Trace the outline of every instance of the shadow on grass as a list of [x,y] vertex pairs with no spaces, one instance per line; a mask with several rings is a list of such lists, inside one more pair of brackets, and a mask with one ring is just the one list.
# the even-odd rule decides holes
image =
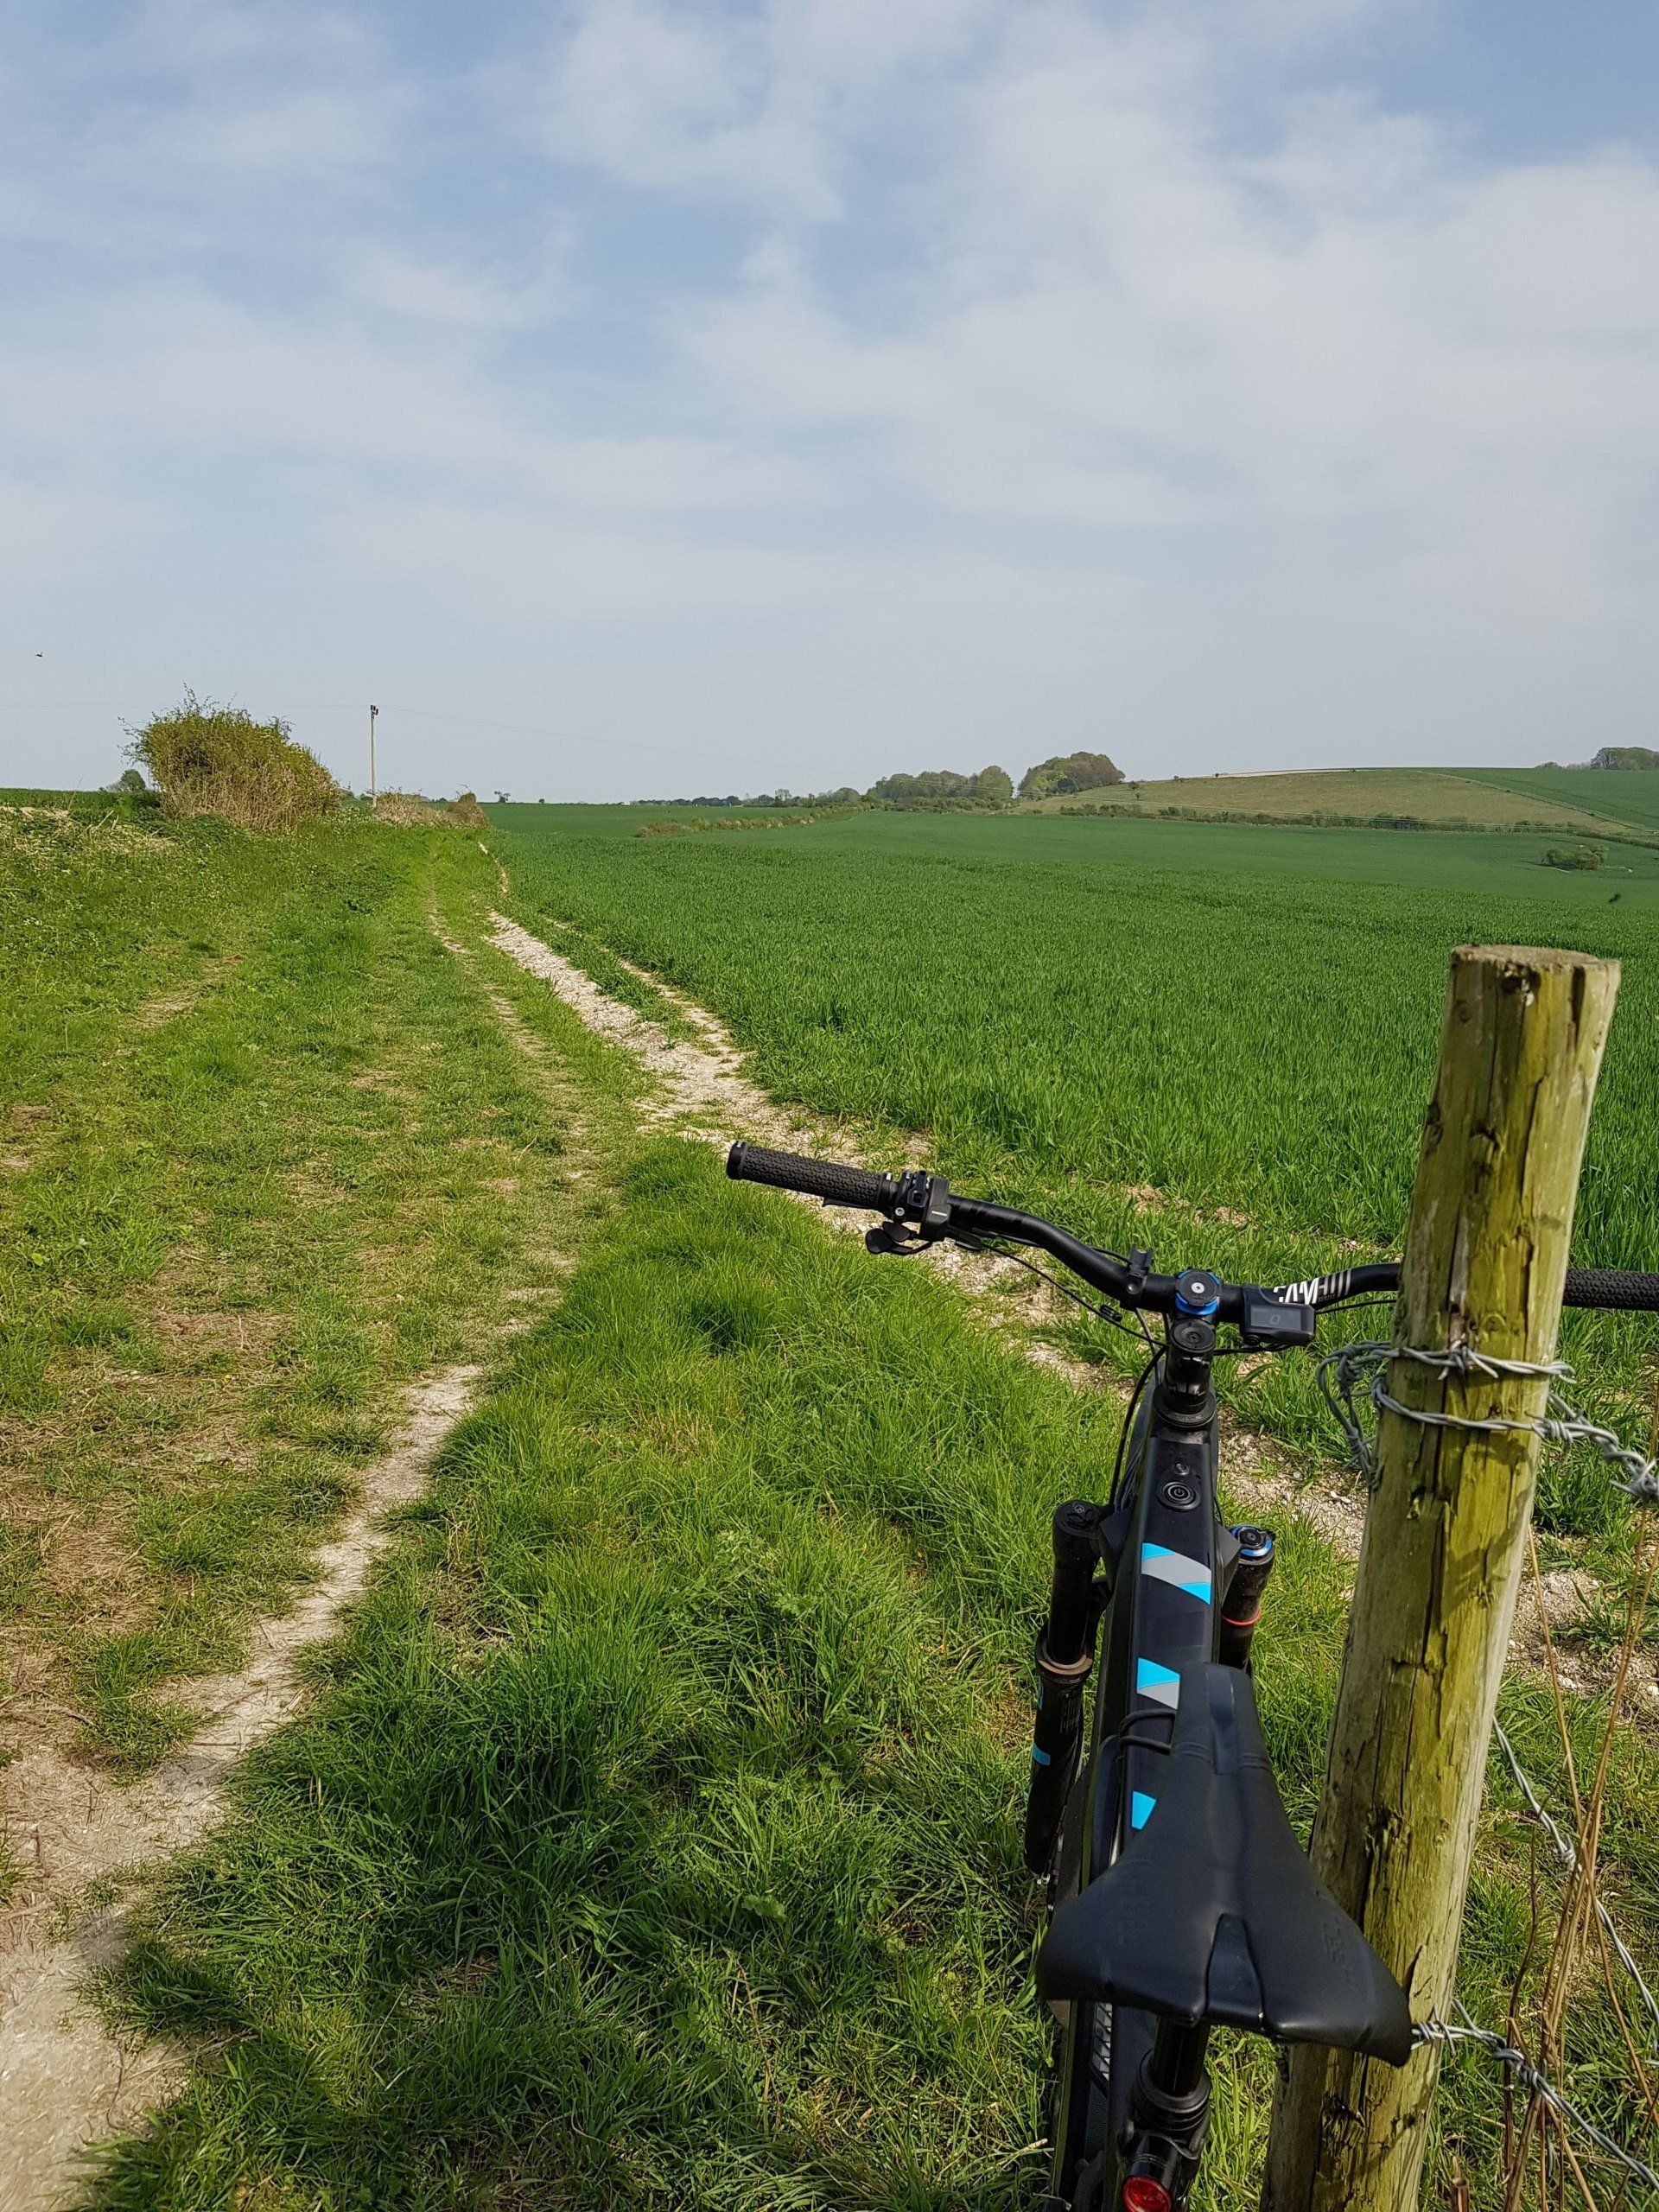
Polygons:
[[499,1395],[455,1436],[413,1540],[320,1668],[328,1686],[311,1715],[257,1755],[228,1832],[169,1877],[111,1993],[128,2019],[205,2049],[188,2089],[149,2138],[106,2152],[91,2199],[102,2207],[327,2204],[983,2208],[1022,2202],[1033,2170],[1039,2036],[1028,1994],[1029,1904],[1014,1823],[1025,1752],[1005,1692],[1039,1580],[1048,1505],[1073,1484],[1082,1416],[1060,1391],[973,1336],[938,1290],[834,1250],[794,1211],[724,1188],[702,1155],[674,1144],[648,1154],[608,1251],[583,1268]]

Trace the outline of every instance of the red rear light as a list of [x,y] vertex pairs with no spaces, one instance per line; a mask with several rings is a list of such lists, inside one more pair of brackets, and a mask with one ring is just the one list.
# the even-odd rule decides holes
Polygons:
[[1172,2212],[1173,2201],[1170,2193],[1161,2182],[1149,2176],[1131,2176],[1122,2184],[1122,2201],[1128,2212]]

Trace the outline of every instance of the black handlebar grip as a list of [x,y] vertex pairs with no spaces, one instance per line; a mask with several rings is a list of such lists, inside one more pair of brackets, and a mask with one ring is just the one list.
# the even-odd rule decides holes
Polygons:
[[834,1162],[818,1160],[739,1141],[730,1148],[726,1169],[730,1179],[747,1180],[819,1198],[824,1202],[892,1215],[899,1191],[896,1178]]
[[1659,1312],[1659,1274],[1617,1269],[1594,1269],[1567,1268],[1562,1302],[1567,1306],[1609,1311]]

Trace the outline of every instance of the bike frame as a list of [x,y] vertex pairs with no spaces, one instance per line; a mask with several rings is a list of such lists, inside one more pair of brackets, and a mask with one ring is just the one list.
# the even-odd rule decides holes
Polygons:
[[[1150,1815],[1162,1783],[1182,1668],[1218,1659],[1245,1664],[1262,1569],[1243,1618],[1228,1622],[1224,1602],[1242,1554],[1238,1537],[1221,1522],[1217,1501],[1218,1423],[1210,1372],[1215,1332],[1204,1321],[1174,1321],[1152,1391],[1141,1402],[1116,1497],[1107,1509],[1062,1506],[1057,1517],[1056,1599],[1065,1602],[1062,1529],[1076,1544],[1085,1513],[1094,1514],[1091,1548],[1103,1573],[1089,1585],[1096,1675],[1090,1745],[1065,1802],[1050,1875],[1051,1904],[1064,1903],[1110,1865]],[[1082,2212],[1118,2206],[1137,2139],[1153,2131],[1181,2146],[1170,2168],[1183,2203],[1207,2123],[1208,2083],[1203,2063],[1207,2030],[1181,2031],[1125,2006],[1066,2005],[1060,2023],[1049,2207]]]

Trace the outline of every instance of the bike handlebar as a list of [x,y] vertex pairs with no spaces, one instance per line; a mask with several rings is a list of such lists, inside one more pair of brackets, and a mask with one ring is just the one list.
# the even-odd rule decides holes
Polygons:
[[827,1205],[838,1205],[892,1215],[899,1194],[899,1182],[895,1177],[741,1142],[731,1148],[727,1168],[731,1177],[820,1198]]
[[[1000,1238],[1041,1249],[1120,1305],[1164,1313],[1206,1313],[1209,1319],[1247,1325],[1267,1306],[1323,1308],[1398,1288],[1398,1262],[1370,1263],[1271,1289],[1224,1283],[1198,1270],[1178,1275],[1135,1272],[1118,1257],[1086,1244],[1056,1224],[999,1205],[966,1199],[950,1192],[944,1179],[917,1170],[898,1177],[740,1142],[732,1147],[727,1161],[728,1176],[821,1198],[824,1203],[876,1212],[893,1222],[914,1224],[926,1242],[942,1237]],[[1659,1274],[1568,1268],[1562,1303],[1582,1310],[1659,1312]]]
[[1659,1275],[1618,1269],[1591,1269],[1569,1267],[1566,1273],[1562,1303],[1567,1306],[1605,1311],[1659,1312]]

